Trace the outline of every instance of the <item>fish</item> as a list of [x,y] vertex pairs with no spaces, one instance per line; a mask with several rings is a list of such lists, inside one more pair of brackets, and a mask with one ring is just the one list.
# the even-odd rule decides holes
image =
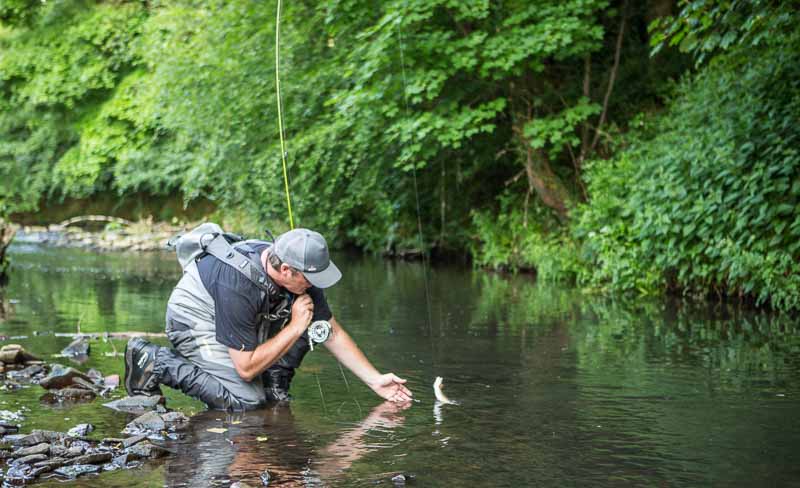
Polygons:
[[451,400],[447,398],[447,397],[442,391],[443,377],[437,376],[434,382],[433,387],[435,396],[437,401],[442,404],[457,404],[457,402]]

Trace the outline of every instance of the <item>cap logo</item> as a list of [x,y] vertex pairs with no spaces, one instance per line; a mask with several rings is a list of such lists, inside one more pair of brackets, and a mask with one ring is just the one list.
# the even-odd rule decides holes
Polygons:
[[309,266],[306,270],[306,271],[310,272],[314,272],[318,269],[314,266]]

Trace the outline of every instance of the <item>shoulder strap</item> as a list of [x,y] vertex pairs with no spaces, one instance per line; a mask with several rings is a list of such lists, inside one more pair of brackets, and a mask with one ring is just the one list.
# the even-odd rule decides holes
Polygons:
[[235,250],[233,246],[226,240],[224,234],[219,234],[212,239],[205,247],[205,252],[212,255],[237,270],[269,295],[271,294],[270,285],[268,281],[266,273],[263,269],[260,262],[256,263],[249,257]]

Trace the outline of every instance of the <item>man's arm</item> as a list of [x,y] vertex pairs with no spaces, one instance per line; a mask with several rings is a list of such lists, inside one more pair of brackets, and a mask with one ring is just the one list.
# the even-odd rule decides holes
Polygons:
[[382,374],[376,370],[353,340],[333,317],[329,320],[333,328],[331,337],[324,343],[330,352],[344,365],[381,397],[394,402],[407,402],[411,400],[413,395],[404,385],[407,381],[391,373]]
[[300,338],[310,323],[313,315],[313,304],[311,298],[307,295],[300,295],[292,305],[291,321],[274,337],[265,342],[252,351],[242,351],[230,348],[228,350],[237,372],[241,378],[248,382],[254,379],[286,353],[296,340]]

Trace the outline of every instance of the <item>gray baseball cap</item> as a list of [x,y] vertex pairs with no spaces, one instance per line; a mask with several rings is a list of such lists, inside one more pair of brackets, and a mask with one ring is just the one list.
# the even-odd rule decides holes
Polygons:
[[304,228],[298,228],[277,236],[274,245],[274,252],[283,262],[296,269],[301,271],[308,281],[314,286],[320,288],[327,288],[338,282],[342,275],[340,271],[330,259],[327,243],[321,234]]

